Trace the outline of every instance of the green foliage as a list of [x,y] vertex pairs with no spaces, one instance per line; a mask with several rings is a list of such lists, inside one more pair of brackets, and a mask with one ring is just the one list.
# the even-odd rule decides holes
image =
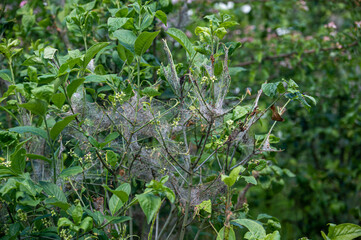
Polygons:
[[[314,239],[337,240],[360,238],[358,201],[360,124],[359,70],[360,7],[357,1],[321,3],[314,1],[253,1],[224,3],[200,1],[106,1],[70,1],[41,3],[37,1],[7,2],[1,4],[0,83],[0,201],[0,239],[135,239],[251,239],[268,240],[295,239],[307,233]],[[330,224],[327,236],[321,229],[329,222],[354,222],[336,225]]]

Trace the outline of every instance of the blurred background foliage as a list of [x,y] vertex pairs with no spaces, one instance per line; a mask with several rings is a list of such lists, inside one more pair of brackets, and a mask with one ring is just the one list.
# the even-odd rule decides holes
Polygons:
[[[231,67],[239,67],[233,74],[232,85],[232,94],[237,94],[249,88],[255,92],[262,83],[292,78],[307,90],[307,94],[315,96],[318,102],[309,112],[304,108],[295,104],[285,113],[285,123],[277,125],[275,135],[280,138],[279,148],[286,150],[276,155],[275,159],[280,167],[290,169],[296,177],[276,182],[260,179],[261,184],[250,189],[247,195],[250,213],[256,216],[261,212],[277,217],[281,222],[283,239],[295,239],[301,235],[316,239],[320,238],[320,231],[325,230],[327,223],[332,222],[337,224],[345,222],[361,224],[361,125],[361,50],[360,46],[361,20],[361,0],[331,0],[327,1],[313,0],[252,0],[224,1],[198,0],[176,1],[159,0],[163,11],[168,14],[168,27],[160,23],[155,27],[162,31],[151,50],[154,56],[146,60],[156,63],[165,58],[160,45],[160,39],[166,37],[164,31],[169,27],[181,28],[193,40],[197,39],[194,33],[195,26],[206,25],[203,16],[220,12],[229,14],[238,23],[226,37],[229,40],[242,42],[243,46],[231,60]],[[15,1],[4,8],[6,1],[2,1],[0,11],[0,37],[21,39],[23,48],[33,48],[38,38],[65,53],[74,43],[83,44],[82,36],[77,29],[64,34],[67,30],[65,17],[72,11],[71,5],[79,1],[34,1]],[[94,42],[107,40],[106,30],[101,25],[88,30]],[[98,18],[107,19],[110,15],[105,6],[111,1],[103,0],[92,20],[97,22]],[[177,60],[181,61],[185,56],[182,51],[173,51]],[[0,114],[1,122],[11,123],[6,114]],[[121,7],[126,1],[113,1]],[[0,67],[5,66],[4,59],[0,59]],[[171,48],[182,48],[176,42]],[[271,186],[265,191],[261,188]],[[1,85],[1,94],[5,91]]]

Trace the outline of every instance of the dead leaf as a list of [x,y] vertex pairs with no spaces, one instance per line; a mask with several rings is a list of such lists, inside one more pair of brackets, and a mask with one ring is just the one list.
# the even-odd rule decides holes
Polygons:
[[284,113],[285,109],[281,111],[283,112],[281,114],[280,114],[274,105],[271,106],[272,114],[271,119],[275,121],[279,121],[283,122],[285,120],[281,117],[282,116],[280,115]]

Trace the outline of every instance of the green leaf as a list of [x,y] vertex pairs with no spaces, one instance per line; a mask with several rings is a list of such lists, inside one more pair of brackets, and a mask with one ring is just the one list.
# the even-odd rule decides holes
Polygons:
[[156,10],[155,16],[165,25],[167,25],[167,16],[163,11],[159,10],[157,12]]
[[25,31],[26,32],[30,31],[30,30],[35,23],[35,17],[37,16],[33,15],[23,15],[21,22],[22,22],[22,26]]
[[134,45],[135,51],[135,52],[137,55],[142,56],[147,50],[151,45],[153,41],[159,33],[161,31],[157,31],[155,32],[142,32],[137,38]]
[[114,216],[105,216],[105,218],[106,218],[108,222],[105,224],[101,226],[103,227],[109,224],[113,224],[120,223],[131,220],[132,219],[128,216],[122,216],[118,217]]
[[39,160],[37,159],[42,160],[48,162],[50,165],[52,161],[48,158],[42,155],[32,154],[26,154],[24,155],[30,159],[34,159]]
[[216,36],[220,39],[224,39],[223,38],[227,33],[226,29],[223,27],[219,28],[215,31]]
[[161,198],[152,194],[153,193],[142,193],[144,194],[136,195],[136,196],[143,211],[146,216],[147,220],[148,225],[149,224],[155,216],[155,215],[161,204]]
[[72,227],[74,224],[68,219],[64,217],[63,217],[59,219],[57,224],[58,228],[58,233],[60,229],[62,227],[68,227],[72,228]]
[[23,104],[20,104],[20,106],[32,112],[33,114],[43,116],[46,114],[48,106],[47,102],[44,101],[39,99],[32,99],[28,102]]
[[272,97],[276,95],[277,93],[278,85],[283,83],[279,82],[275,82],[277,83],[266,83],[262,84],[262,89],[265,95],[270,96],[268,97]]
[[147,87],[143,89],[142,92],[142,93],[150,98],[153,97],[161,95],[161,93],[160,93],[155,89],[151,87]]
[[[226,239],[224,235],[225,235],[225,231],[226,229],[225,227],[221,227],[223,228],[218,232],[217,237],[217,239],[215,240],[221,240]],[[228,240],[236,240],[235,232],[234,231],[232,227],[231,226],[228,230]]]
[[31,66],[40,65],[44,65],[44,64],[41,58],[40,58],[36,56],[31,56],[22,63],[23,66]]
[[245,107],[241,106],[237,106],[233,111],[233,116],[234,120],[237,120],[241,118],[247,114],[249,110],[250,109],[248,109]]
[[81,205],[79,203],[73,210],[71,214],[74,222],[77,225],[79,225],[81,221],[83,213],[83,209]]
[[113,17],[109,17],[107,23],[109,32],[113,32],[117,30],[122,27],[122,26],[128,22],[129,18],[123,18]]
[[71,82],[67,87],[67,93],[70,100],[72,96],[75,92],[76,92],[78,88],[85,80],[85,78],[78,78],[80,79],[76,79]]
[[47,139],[47,134],[45,130],[31,126],[17,126],[19,127],[10,128],[9,131],[16,132],[20,134],[27,133],[31,133],[35,135],[39,136],[45,139]]
[[49,46],[45,48],[44,51],[44,59],[54,59],[55,54],[58,50],[52,47]]
[[53,198],[61,202],[62,202],[66,203],[67,201],[66,197],[64,193],[58,186],[53,183],[41,181],[39,183],[40,185],[43,189],[46,194],[48,194],[48,195],[49,198]]
[[361,236],[361,226],[359,226],[355,224],[347,223],[343,223],[345,224],[336,225],[330,224],[329,231],[327,237],[332,240],[349,240],[354,239]]
[[91,217],[87,216],[88,217],[84,218],[80,224],[79,228],[84,230],[84,232],[86,232],[92,229],[93,227],[93,219]]
[[188,38],[185,33],[184,34],[181,30],[174,28],[169,28],[166,33],[169,35],[185,48],[191,59],[195,53],[195,51],[192,44]]
[[118,30],[113,33],[114,38],[115,37],[116,37],[121,45],[132,53],[134,54],[134,45],[137,38],[135,34],[132,31],[128,30]]
[[252,176],[242,176],[243,179],[248,183],[250,183],[254,185],[257,185],[257,180]]
[[307,95],[303,94],[303,96],[311,100],[314,105],[318,104],[317,103],[316,99],[314,97]]
[[204,201],[198,205],[197,204],[197,208],[200,210],[203,210],[210,214],[212,213],[212,205],[211,200],[207,200],[205,201]]
[[86,68],[93,57],[101,50],[109,44],[108,42],[101,42],[103,43],[98,43],[89,48],[86,53],[84,57],[83,69],[84,68]]
[[234,76],[241,72],[246,71],[248,70],[242,67],[229,67],[228,70],[229,70],[229,74],[232,76]]
[[252,239],[262,239],[266,237],[266,232],[263,227],[262,225],[255,221],[248,219],[237,219],[231,221],[231,224],[238,225],[238,226],[241,225],[245,227],[249,230]]
[[78,166],[72,166],[74,167],[70,167],[65,169],[60,173],[59,177],[64,178],[65,178],[69,177],[74,176],[81,173],[83,171],[82,167]]
[[69,209],[71,205],[69,203],[60,201],[54,198],[49,198],[45,199],[44,203],[48,205],[52,205],[60,208],[65,211]]
[[78,114],[73,114],[75,115],[68,116],[63,119],[63,120],[56,122],[54,126],[51,128],[50,132],[50,136],[52,140],[55,140],[61,132],[69,123],[75,119]]
[[281,240],[281,239],[280,235],[278,231],[275,231],[271,234],[267,234],[265,238],[263,239],[266,240]]
[[127,183],[123,183],[125,184],[120,185],[117,189],[113,190],[108,187],[107,185],[103,184],[102,186],[106,189],[114,194],[124,203],[128,201],[131,188],[129,184]]
[[[13,189],[17,189],[18,187],[19,182],[13,178],[9,178],[2,186],[0,189],[0,192],[2,196],[6,195],[7,193]],[[0,166],[0,167],[4,167],[2,166]],[[1,170],[0,173],[1,175]]]
[[11,170],[16,173],[19,174],[23,173],[25,171],[25,167],[26,163],[25,158],[26,150],[23,148],[20,149],[12,154],[10,157],[11,165]]
[[[110,198],[109,203],[109,208],[112,214],[114,215],[124,204],[128,199],[130,192],[131,188],[129,184],[126,183],[121,185],[117,188],[118,189],[112,190],[107,186],[102,185],[108,190],[112,192],[113,192],[113,196]],[[118,194],[121,198],[120,198],[116,195]],[[126,201],[122,201],[122,199],[124,200]]]
[[236,182],[238,178],[240,173],[244,171],[246,169],[242,166],[237,166],[239,167],[234,168],[231,172],[229,176],[221,174],[221,180],[229,187],[233,186],[235,182]]
[[109,134],[108,134],[104,140],[104,142],[99,144],[100,148],[102,148],[112,141],[119,137],[119,133],[117,132],[113,132]]
[[169,0],[159,0],[160,5],[163,7],[167,7],[169,4]]
[[48,104],[54,93],[54,89],[53,85],[42,85],[44,86],[37,87],[31,90],[32,94],[38,99],[40,99],[45,100]]
[[118,159],[117,154],[110,150],[107,150],[106,153],[106,159],[107,163],[108,163],[113,167],[115,166],[118,161]]
[[54,104],[56,107],[60,108],[62,107],[64,103],[66,98],[64,94],[62,93],[56,93],[58,94],[54,94],[51,99],[51,100]]
[[9,70],[7,69],[2,69],[4,70],[0,70],[0,78],[11,83],[12,83],[11,74]]

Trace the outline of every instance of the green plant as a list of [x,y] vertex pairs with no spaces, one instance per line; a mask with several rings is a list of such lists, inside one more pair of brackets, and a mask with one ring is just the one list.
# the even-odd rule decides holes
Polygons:
[[[174,7],[169,1],[135,1],[125,4],[118,1],[94,1],[84,4],[70,2],[59,8],[53,2],[45,5],[35,1],[24,5],[16,14],[27,13],[22,19],[23,26],[16,24],[13,32],[4,29],[5,38],[0,45],[0,51],[4,57],[1,62],[5,69],[0,72],[7,87],[1,98],[4,121],[0,135],[1,153],[0,178],[3,184],[0,190],[3,208],[9,218],[2,220],[5,226],[1,231],[3,239],[40,238],[63,239],[133,239],[137,238],[160,239],[193,239],[212,237],[219,239],[235,239],[241,237],[249,239],[280,239],[280,223],[278,219],[267,214],[251,215],[245,196],[248,190],[259,184],[266,187],[283,183],[285,177],[295,177],[290,170],[277,166],[274,153],[282,151],[273,146],[280,140],[272,134],[276,123],[284,121],[283,116],[286,106],[297,102],[308,110],[316,103],[314,98],[301,92],[294,80],[264,82],[255,95],[247,87],[242,94],[230,94],[231,74],[242,72],[242,68],[232,66],[232,55],[239,52],[242,44],[238,42],[222,42],[237,24],[228,14],[204,16],[207,25],[194,28],[198,39],[193,44],[184,32],[176,28],[168,28],[164,31],[159,27],[168,23],[167,13]],[[358,225],[330,225],[329,235],[321,234],[326,239],[337,239],[342,236],[357,237],[360,233]],[[55,33],[44,41],[38,36],[53,26],[61,39],[52,43]],[[178,43],[182,48],[183,60],[177,62],[174,47],[168,43]],[[31,14],[36,11],[42,20],[37,24]],[[33,36],[32,41],[23,41]],[[12,40],[10,36],[23,40]],[[261,123],[272,122],[269,126]]]

